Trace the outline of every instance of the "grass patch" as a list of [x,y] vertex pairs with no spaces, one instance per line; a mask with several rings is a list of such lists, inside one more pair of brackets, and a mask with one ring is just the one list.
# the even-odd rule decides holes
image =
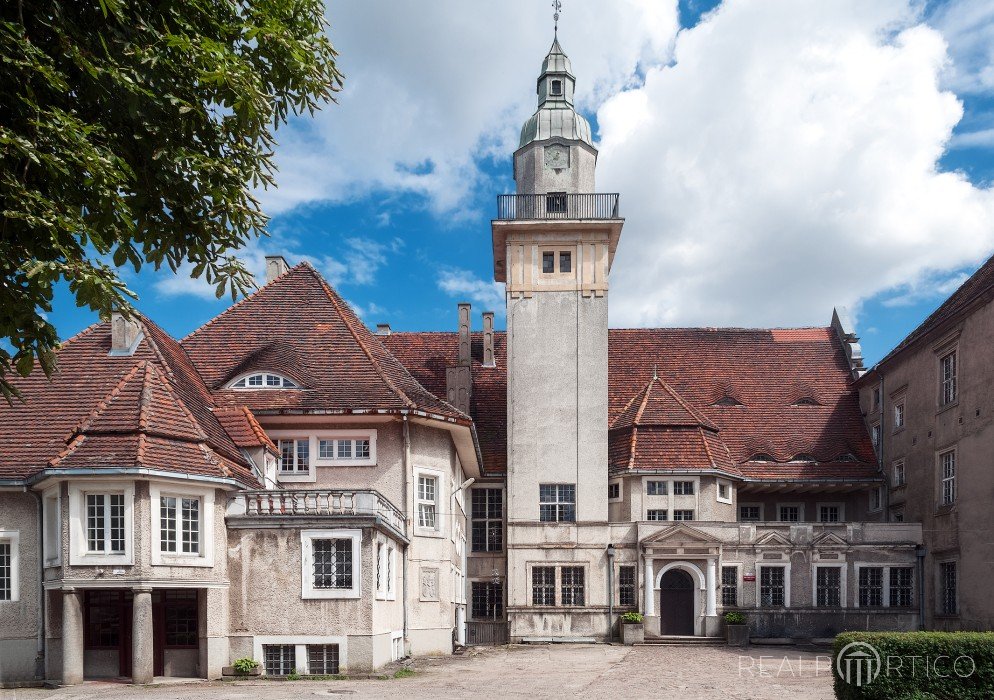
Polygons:
[[417,674],[413,669],[407,668],[403,668],[398,670],[393,674],[393,678],[398,679],[404,678],[408,678]]

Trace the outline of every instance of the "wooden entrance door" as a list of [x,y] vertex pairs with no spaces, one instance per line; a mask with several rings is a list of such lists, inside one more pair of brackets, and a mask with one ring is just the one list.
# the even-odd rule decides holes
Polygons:
[[694,623],[694,586],[692,577],[685,571],[678,569],[671,569],[662,576],[660,587],[660,634],[665,635],[680,635],[691,636],[695,634]]

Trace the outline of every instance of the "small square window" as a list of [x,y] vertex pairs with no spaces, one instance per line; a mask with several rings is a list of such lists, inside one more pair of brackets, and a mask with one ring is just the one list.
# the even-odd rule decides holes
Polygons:
[[551,80],[551,94],[554,96],[561,96],[563,93],[563,85],[561,80]]
[[266,675],[273,676],[285,676],[290,674],[294,671],[295,663],[295,645],[263,645],[264,667]]
[[560,273],[570,273],[572,270],[572,259],[570,251],[560,251],[559,256],[560,264],[559,269]]
[[551,274],[555,272],[555,253],[551,251],[545,251],[542,255],[542,272],[545,274]]
[[620,483],[616,482],[608,484],[608,498],[613,500],[620,498]]
[[339,648],[337,644],[329,645],[307,645],[308,663],[308,672],[313,675],[334,675],[339,673]]

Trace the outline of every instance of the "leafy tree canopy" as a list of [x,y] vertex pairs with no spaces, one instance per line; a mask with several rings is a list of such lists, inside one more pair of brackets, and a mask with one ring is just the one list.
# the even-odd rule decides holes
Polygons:
[[251,192],[273,184],[275,131],[292,114],[311,113],[342,87],[334,48],[326,36],[322,0],[11,0],[0,7],[0,338],[9,341],[13,354],[0,347],[0,394],[12,398],[11,371],[27,375],[37,362],[45,373],[53,371],[58,334],[44,313],[51,310],[54,286],[64,280],[79,305],[106,314],[135,298],[118,273],[120,268],[150,265],[175,271],[185,262],[216,287],[217,295],[245,293],[253,278],[231,252],[264,232],[268,220]]

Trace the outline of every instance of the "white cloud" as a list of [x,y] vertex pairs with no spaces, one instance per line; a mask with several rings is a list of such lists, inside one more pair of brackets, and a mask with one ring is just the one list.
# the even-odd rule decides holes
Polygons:
[[[458,215],[469,194],[482,183],[478,157],[494,156],[508,163],[523,121],[535,108],[534,82],[552,38],[552,10],[548,3],[525,0],[479,3],[454,0],[383,5],[355,0],[329,4],[328,17],[346,83],[337,105],[328,105],[313,119],[296,120],[278,132],[279,188],[259,195],[268,213],[277,214],[305,203],[321,201],[342,202],[380,190],[422,194],[434,212]],[[665,57],[677,28],[676,0],[620,0],[607,9],[599,3],[572,3],[564,10],[559,33],[579,80],[581,107],[591,109],[629,83],[641,63]]]
[[499,315],[503,315],[505,311],[505,303],[504,284],[484,280],[468,270],[447,268],[441,271],[437,280],[439,288],[450,296],[456,298],[460,301],[470,301],[476,304],[482,305],[485,311],[493,311]]
[[644,85],[610,97],[597,112],[602,137],[597,189],[621,192],[626,224],[612,274],[612,325],[688,324],[731,325],[826,324],[836,303],[858,310],[860,301],[885,289],[928,283],[936,274],[978,262],[994,248],[994,192],[975,187],[960,173],[939,173],[936,166],[963,111],[955,95],[939,87],[948,59],[942,35],[919,22],[916,3],[899,0],[728,0],[715,12],[678,36],[673,65],[649,68]]
[[944,77],[950,87],[960,93],[984,93],[994,91],[994,5],[988,0],[952,0],[939,6],[929,22],[940,30],[949,43],[953,61]]
[[970,132],[958,133],[954,135],[949,145],[950,148],[994,148],[994,128],[990,128]]

